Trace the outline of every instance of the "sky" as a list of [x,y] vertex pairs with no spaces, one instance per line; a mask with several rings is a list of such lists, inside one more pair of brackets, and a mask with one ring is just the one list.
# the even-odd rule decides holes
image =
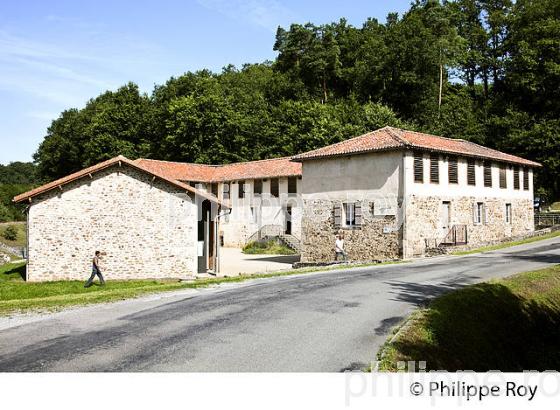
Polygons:
[[277,26],[289,27],[291,23],[328,23],[345,17],[351,25],[360,26],[369,16],[384,22],[389,11],[402,13],[409,8],[411,0],[337,0],[286,0],[161,0],[157,1],[99,0],[47,0],[0,0],[0,164],[6,164],[13,161],[30,161],[51,122],[65,109],[83,107],[88,100],[107,90],[114,90],[130,81],[137,83],[143,92],[150,93],[155,85],[186,72],[206,68],[216,71],[229,64],[238,65],[273,60],[276,54],[272,49]]

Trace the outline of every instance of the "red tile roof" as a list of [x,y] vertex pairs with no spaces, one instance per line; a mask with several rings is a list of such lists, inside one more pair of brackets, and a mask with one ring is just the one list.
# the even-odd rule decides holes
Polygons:
[[150,169],[144,167],[134,161],[132,161],[123,156],[118,156],[69,175],[46,184],[25,193],[23,193],[13,198],[16,203],[25,201],[46,192],[63,186],[71,182],[88,176],[92,174],[115,165],[120,165],[125,164],[133,168],[149,174],[175,186],[215,202],[222,204],[215,196],[199,190],[175,179],[169,177],[163,173]]
[[301,161],[339,156],[343,156],[378,151],[382,151],[406,149],[416,149],[460,155],[536,167],[541,166],[539,163],[492,149],[461,139],[453,139],[390,127],[385,127],[375,131],[328,146],[304,153],[293,157],[293,161]]
[[250,179],[295,176],[301,176],[302,172],[302,167],[300,163],[291,161],[291,156],[281,158],[244,162],[222,165],[208,165],[163,161],[147,159],[139,159],[134,162],[145,168],[149,169],[167,176],[167,177],[183,181],[204,182],[217,182]]

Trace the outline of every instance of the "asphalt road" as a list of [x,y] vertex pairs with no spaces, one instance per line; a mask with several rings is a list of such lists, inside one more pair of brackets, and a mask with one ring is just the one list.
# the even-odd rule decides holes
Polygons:
[[49,315],[31,316],[0,320],[0,371],[306,371],[335,372],[368,366],[391,328],[419,305],[431,297],[468,284],[560,263],[560,238],[492,252],[464,257],[447,257],[422,260],[410,263],[343,270],[253,281],[209,289],[80,308]]

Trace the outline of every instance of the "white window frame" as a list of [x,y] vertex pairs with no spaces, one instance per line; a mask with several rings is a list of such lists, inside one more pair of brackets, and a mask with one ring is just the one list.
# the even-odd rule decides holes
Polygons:
[[505,221],[507,224],[511,224],[512,222],[512,204],[510,203],[506,203],[505,208]]
[[357,227],[356,220],[355,209],[356,203],[354,202],[345,202],[342,207],[343,213],[343,220],[342,218],[343,225],[341,226],[348,228],[353,228]]
[[484,211],[485,213],[484,207],[484,203],[482,202],[477,202],[476,205],[476,217],[475,224],[477,225],[481,225],[483,224],[484,216]]

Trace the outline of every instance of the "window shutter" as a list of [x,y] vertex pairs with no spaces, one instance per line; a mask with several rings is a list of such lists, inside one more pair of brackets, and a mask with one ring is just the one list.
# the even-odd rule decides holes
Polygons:
[[359,227],[360,226],[362,225],[362,204],[359,202],[358,201],[355,205],[355,210],[354,208],[355,214],[355,225]]
[[335,203],[334,206],[334,224],[335,228],[340,228],[341,226],[341,216],[342,218],[341,204],[339,203]]
[[474,202],[473,205],[473,223],[476,224],[477,222],[477,202]]

